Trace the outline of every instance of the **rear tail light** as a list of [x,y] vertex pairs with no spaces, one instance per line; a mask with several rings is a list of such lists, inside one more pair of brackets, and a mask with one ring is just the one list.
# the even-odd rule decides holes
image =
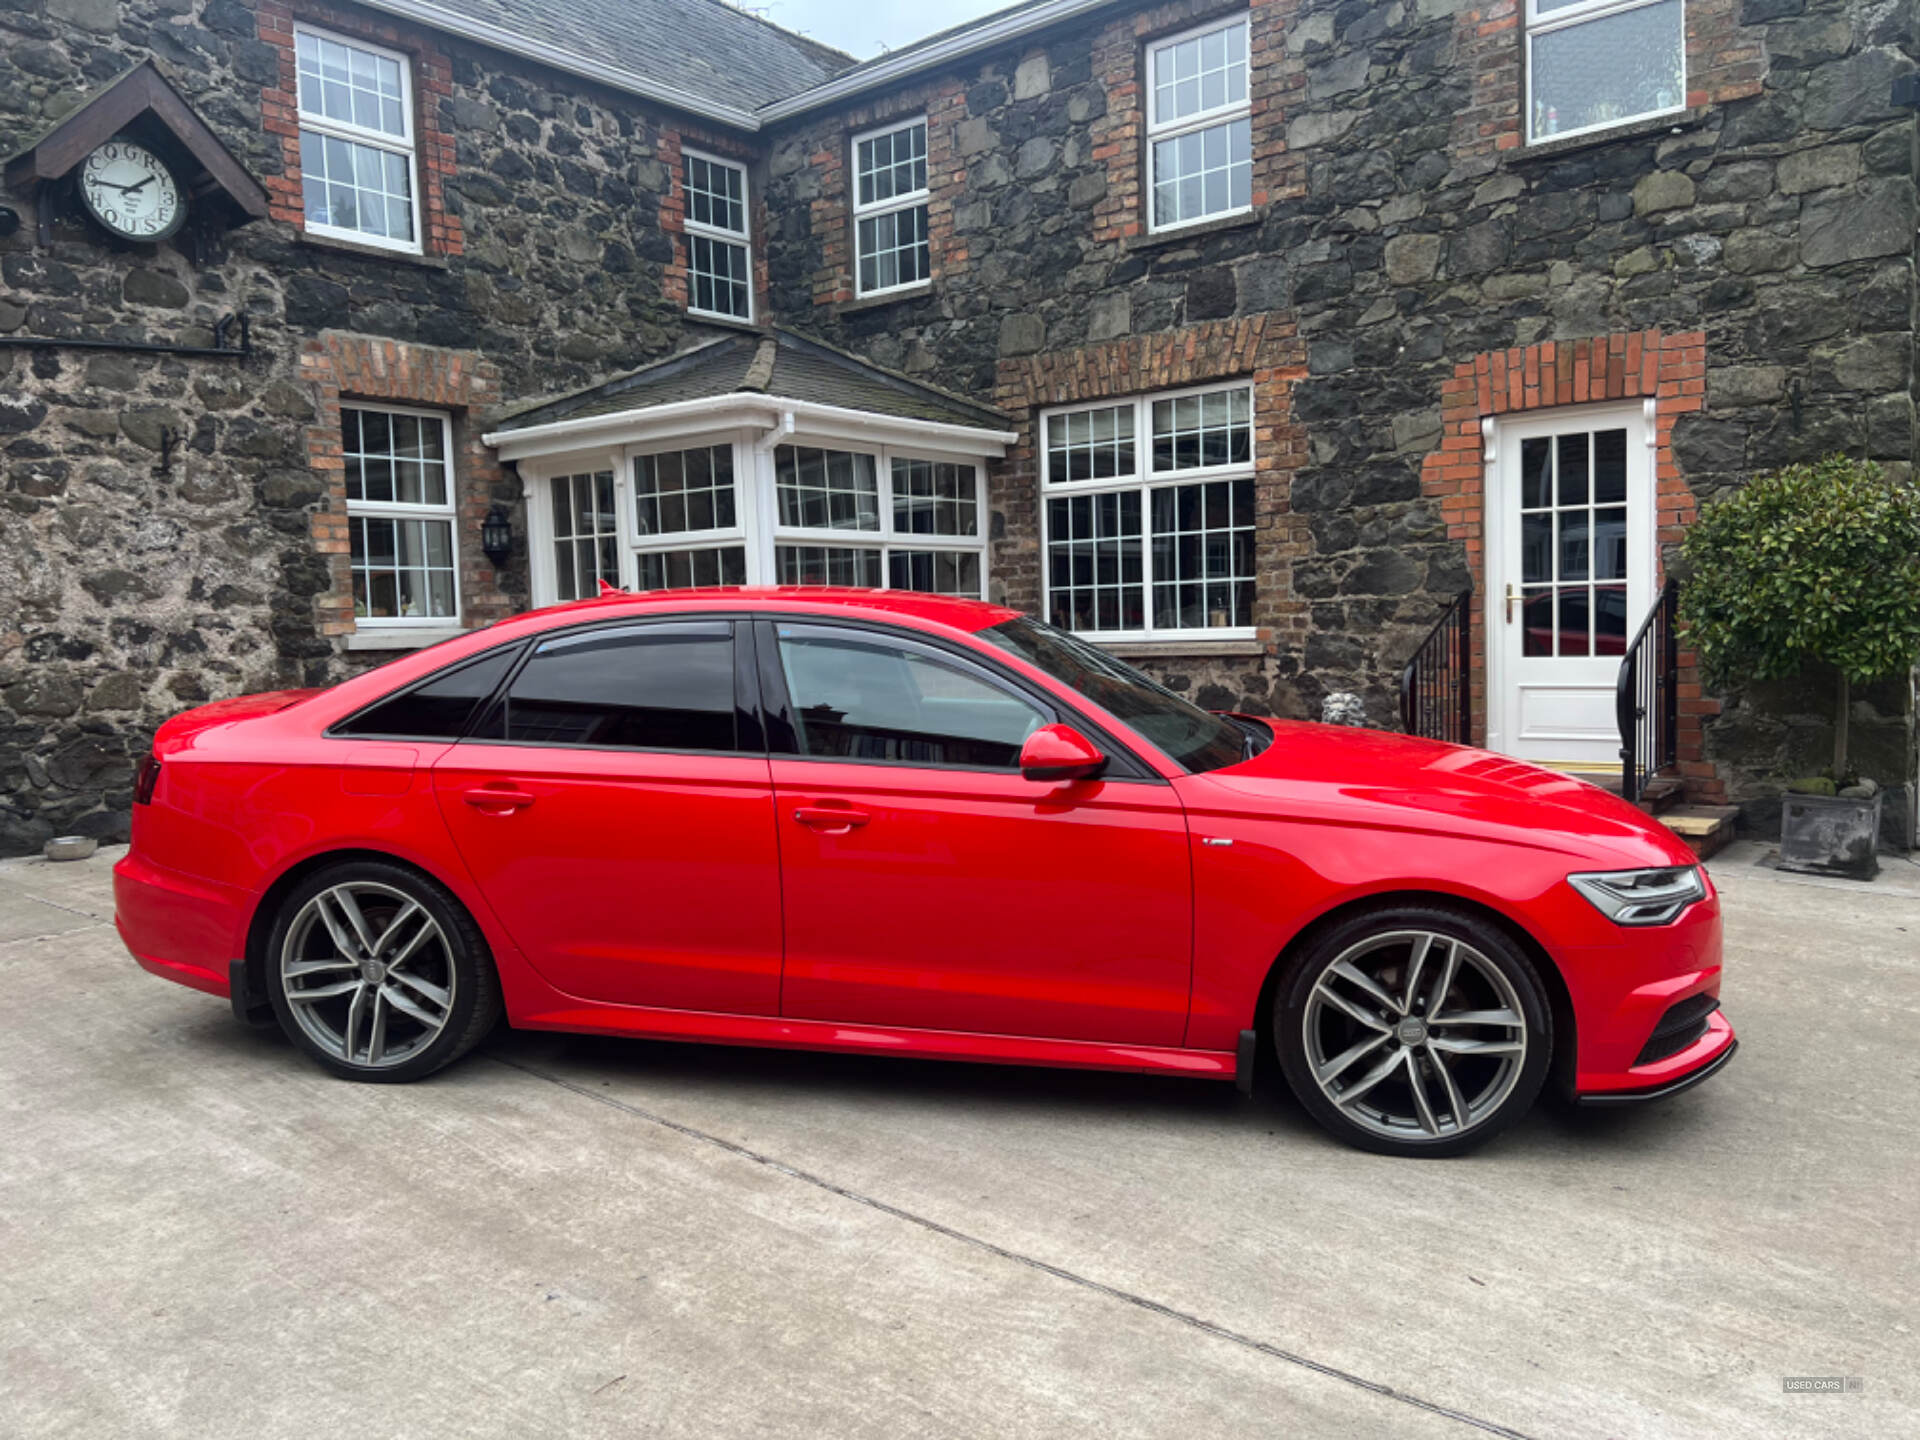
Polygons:
[[133,797],[136,804],[147,804],[151,802],[160,774],[161,764],[152,754],[148,754],[142,761],[136,776]]

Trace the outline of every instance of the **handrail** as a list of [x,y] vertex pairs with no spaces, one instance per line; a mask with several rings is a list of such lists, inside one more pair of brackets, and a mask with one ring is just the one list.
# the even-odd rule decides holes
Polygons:
[[1471,744],[1471,618],[1473,591],[1469,589],[1457,594],[1402,669],[1400,680],[1401,720],[1405,733],[1464,744]]
[[1670,579],[1665,583],[1625,651],[1616,682],[1616,721],[1621,739],[1622,796],[1630,802],[1638,802],[1651,776],[1677,764],[1678,692],[1677,585]]

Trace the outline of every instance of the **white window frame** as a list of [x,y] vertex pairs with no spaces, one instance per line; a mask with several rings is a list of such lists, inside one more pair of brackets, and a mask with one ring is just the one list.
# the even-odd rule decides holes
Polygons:
[[1548,144],[1686,111],[1687,101],[1688,50],[1685,11],[1686,0],[1682,0],[1680,88],[1679,101],[1674,106],[1606,120],[1575,129],[1556,131],[1549,135],[1536,135],[1534,128],[1534,40],[1539,36],[1657,4],[1664,0],[1587,0],[1542,14],[1538,8],[1538,0],[1525,0],[1525,120],[1527,144]]
[[[697,433],[519,463],[527,497],[533,601],[536,607],[561,603],[557,595],[550,485],[555,477],[612,469],[620,539],[618,585],[631,590],[638,585],[639,555],[739,545],[745,548],[747,585],[778,584],[777,547],[790,544],[862,548],[880,551],[880,589],[891,589],[890,555],[897,550],[967,552],[979,556],[980,599],[989,592],[989,514],[985,468],[979,457],[944,451],[936,446],[874,444],[804,431],[778,433],[777,439],[749,429]],[[736,525],[726,528],[643,536],[638,535],[634,462],[642,456],[728,444],[733,447]],[[776,447],[790,445],[871,455],[875,462],[882,524],[875,531],[783,526],[778,523]],[[960,465],[973,471],[976,533],[963,536],[926,535],[894,529],[892,465],[894,458]]]
[[[1244,117],[1251,123],[1252,103],[1252,62],[1250,17],[1245,13],[1226,21],[1217,19],[1176,34],[1153,40],[1146,47],[1145,69],[1147,121],[1143,142],[1144,203],[1149,234],[1167,233],[1252,213],[1252,203],[1166,224],[1158,224],[1155,197],[1154,149],[1156,143]],[[1247,59],[1247,94],[1243,100],[1228,103],[1174,120],[1160,121],[1157,112],[1157,70],[1161,54],[1182,42],[1236,25],[1243,30]]]
[[[1154,600],[1152,492],[1159,488],[1196,483],[1256,479],[1259,459],[1257,394],[1250,379],[1228,379],[1163,391],[1105,398],[1044,409],[1041,413],[1037,450],[1041,478],[1040,499],[1042,618],[1052,615],[1050,500],[1070,496],[1134,492],[1140,494],[1141,518],[1143,629],[1074,631],[1080,637],[1099,644],[1171,641],[1219,641],[1257,638],[1257,625],[1213,627],[1157,627],[1153,624]],[[1158,472],[1152,469],[1152,406],[1157,402],[1236,389],[1249,393],[1249,461]],[[1134,412],[1135,471],[1129,475],[1074,481],[1053,481],[1048,472],[1049,426],[1057,418],[1077,413],[1131,406]],[[1259,541],[1255,514],[1255,545]]]
[[[928,209],[931,195],[931,134],[926,116],[922,115],[872,128],[855,134],[850,138],[848,156],[848,190],[852,214],[852,250],[855,293],[860,298],[908,292],[929,287],[932,281],[932,245],[928,234],[928,274],[920,279],[867,290],[861,284],[860,224],[864,220],[911,208]],[[927,153],[927,186],[904,196],[896,195],[884,201],[861,203],[859,196],[859,147],[863,142],[917,126],[924,130]],[[923,217],[922,228],[926,230],[926,221]]]
[[[463,625],[458,478],[455,467],[451,418],[446,412],[379,403],[365,403],[349,397],[341,401],[341,410],[413,416],[438,421],[441,427],[447,498],[443,505],[421,505],[348,499],[346,511],[349,523],[358,518],[443,521],[448,523],[453,580],[453,613],[448,616],[354,617],[356,630],[442,630]],[[349,538],[349,588],[352,573],[351,542]]]
[[418,140],[411,75],[411,57],[406,53],[302,23],[294,24],[296,54],[301,34],[356,49],[397,62],[400,73],[400,105],[406,133],[400,138],[382,131],[306,111],[300,101],[296,59],[295,93],[297,130],[308,130],[406,157],[408,169],[413,241],[402,241],[360,230],[312,222],[305,213],[303,180],[302,227],[306,233],[409,254],[423,254],[423,224],[418,168]]
[[[682,146],[680,182],[683,201],[683,228],[687,238],[687,293],[689,314],[739,324],[754,324],[756,307],[750,176],[744,163],[693,147]],[[743,316],[700,308],[696,306],[692,238],[697,236],[716,242],[738,246],[746,255],[747,314]],[[738,171],[741,183],[741,211],[743,228],[738,231],[694,221],[685,164],[689,158]]]

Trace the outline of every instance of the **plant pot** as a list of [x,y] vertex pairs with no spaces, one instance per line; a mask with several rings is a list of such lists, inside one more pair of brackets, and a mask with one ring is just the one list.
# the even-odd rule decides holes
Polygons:
[[1780,869],[1868,880],[1878,873],[1877,844],[1884,791],[1869,798],[1849,798],[1791,794],[1783,797]]

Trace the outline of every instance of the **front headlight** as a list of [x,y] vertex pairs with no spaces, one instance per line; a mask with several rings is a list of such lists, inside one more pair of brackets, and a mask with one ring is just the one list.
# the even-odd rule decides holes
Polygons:
[[1652,926],[1666,924],[1679,916],[1688,906],[1706,897],[1705,886],[1697,866],[1570,874],[1567,880],[1592,904],[1615,923],[1624,926]]

